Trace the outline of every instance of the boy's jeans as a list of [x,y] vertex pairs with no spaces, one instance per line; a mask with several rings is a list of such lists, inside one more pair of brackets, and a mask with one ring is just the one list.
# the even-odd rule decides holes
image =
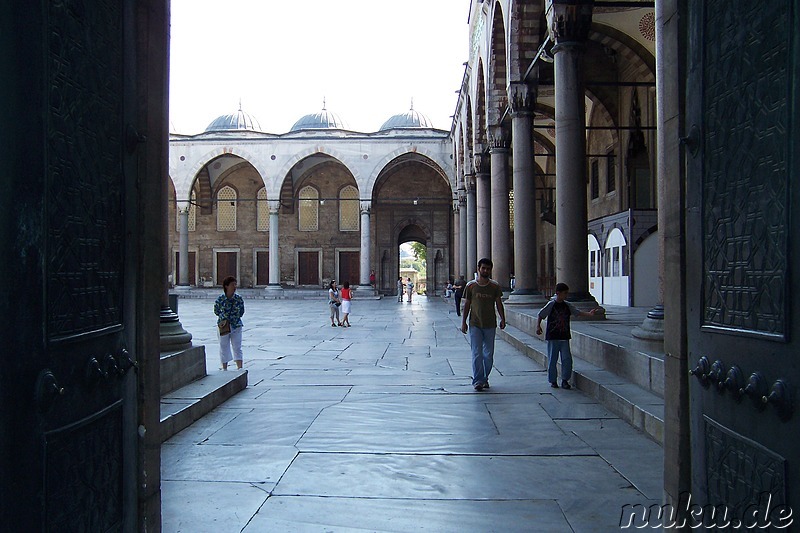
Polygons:
[[562,368],[562,381],[567,381],[571,378],[573,362],[570,350],[570,340],[547,340],[548,371],[548,381],[551,383],[557,382],[557,367],[559,352],[561,356]]
[[488,381],[488,376],[492,369],[493,365],[493,361],[494,345],[496,333],[496,328],[480,328],[470,326],[468,330],[471,345],[473,376],[472,385],[480,384],[486,384]]

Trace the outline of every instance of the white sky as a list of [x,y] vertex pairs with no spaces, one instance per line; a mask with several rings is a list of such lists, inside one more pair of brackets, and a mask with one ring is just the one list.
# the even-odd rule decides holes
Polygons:
[[320,111],[325,97],[328,110],[338,114],[352,131],[375,132],[390,116],[408,111],[413,97],[414,109],[429,117],[434,127],[449,131],[469,51],[468,30],[469,0],[171,0],[170,119],[172,133],[199,134],[218,116],[236,112],[241,98],[243,110],[256,118],[266,133],[286,133],[301,116]]

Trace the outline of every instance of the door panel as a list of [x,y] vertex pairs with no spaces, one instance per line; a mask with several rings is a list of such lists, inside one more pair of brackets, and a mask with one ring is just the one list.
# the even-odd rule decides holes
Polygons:
[[217,279],[216,284],[222,287],[223,280],[229,276],[237,277],[238,257],[237,252],[217,252]]
[[258,251],[256,254],[256,285],[261,286],[269,285],[269,252],[265,251]]
[[136,249],[124,241],[137,204],[126,197],[136,180],[136,160],[126,145],[125,132],[135,108],[130,54],[134,52],[130,1],[92,3],[91,9],[77,2],[27,2],[25,18],[35,26],[25,33],[26,44],[37,59],[25,63],[26,77],[7,77],[8,86],[28,88],[26,96],[36,108],[37,123],[19,128],[19,146],[25,154],[24,166],[6,166],[6,172],[25,186],[17,189],[13,233],[21,237],[12,241],[0,239],[6,253],[3,274],[25,298],[15,302],[16,312],[0,307],[0,317],[15,330],[13,347],[3,359],[1,376],[0,439],[0,524],[13,531],[105,531],[134,530],[136,522],[136,439],[136,382],[126,350],[136,334],[135,306],[125,299],[137,282]]
[[298,253],[298,285],[320,285],[319,272],[319,252],[315,251],[302,251]]
[[[796,438],[800,431],[799,417],[780,403],[763,403],[773,384],[781,380],[796,398],[800,372],[797,362],[797,321],[792,319],[792,296],[798,289],[797,277],[789,274],[796,262],[789,254],[790,228],[796,227],[796,206],[790,203],[800,192],[796,177],[800,166],[790,155],[798,149],[797,49],[791,34],[799,21],[792,0],[749,2],[711,0],[691,2],[687,86],[687,118],[691,139],[687,147],[687,302],[689,366],[698,368],[690,384],[692,449],[692,494],[694,502],[743,508],[751,504],[764,505],[764,494],[772,495],[772,507],[786,503],[795,509],[800,508]],[[747,390],[747,379],[757,372],[759,383]]]
[[339,252],[339,272],[337,280],[340,286],[347,280],[351,286],[360,284],[360,252],[349,251]]
[[[196,271],[196,252],[190,251],[188,254],[188,284],[191,286],[197,286]],[[174,277],[174,283],[177,285],[179,278],[180,252],[176,251],[175,253],[173,273]]]

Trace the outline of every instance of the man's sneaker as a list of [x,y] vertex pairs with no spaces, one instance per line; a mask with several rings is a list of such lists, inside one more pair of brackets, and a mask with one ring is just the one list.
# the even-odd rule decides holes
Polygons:
[[474,385],[474,389],[477,391],[481,391],[484,389],[484,385],[480,383],[478,383]]
[[490,387],[488,380],[487,382],[483,384],[483,388],[487,389],[491,388]]
[[563,380],[561,386],[564,389],[568,390],[572,388],[571,386],[567,380]]
[[556,381],[550,383],[550,384],[552,388],[559,388],[559,387]]

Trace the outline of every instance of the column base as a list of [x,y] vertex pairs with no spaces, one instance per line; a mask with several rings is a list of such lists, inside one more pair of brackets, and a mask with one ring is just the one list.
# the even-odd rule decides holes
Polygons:
[[177,314],[173,312],[169,306],[162,306],[160,314],[160,350],[162,353],[180,351],[192,347],[192,335],[184,330]]
[[664,338],[664,306],[659,304],[649,311],[642,324],[633,328],[631,335],[636,338],[649,341],[663,342]]
[[528,305],[541,307],[545,305],[548,300],[540,291],[528,289],[518,289],[511,292],[508,298],[505,302],[506,305]]
[[271,297],[280,297],[284,292],[284,288],[279,284],[268,284],[264,289],[265,293]]
[[174,288],[174,290],[181,291],[187,291],[191,289],[191,286],[188,284],[184,284],[186,285],[176,285]]

